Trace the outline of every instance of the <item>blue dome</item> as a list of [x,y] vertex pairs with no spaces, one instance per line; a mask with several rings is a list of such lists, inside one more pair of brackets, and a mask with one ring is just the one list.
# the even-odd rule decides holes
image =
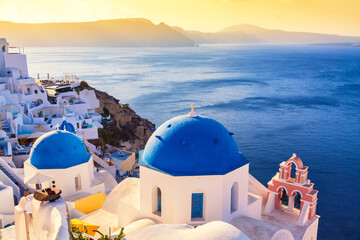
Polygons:
[[76,133],[74,126],[70,123],[69,123],[65,120],[64,120],[59,127],[59,130],[65,130],[69,132]]
[[240,153],[234,140],[230,133],[225,127],[215,120],[199,116],[195,117],[189,117],[185,115],[173,118],[161,125],[152,135],[149,139],[144,150],[143,157],[140,161],[140,165],[146,167],[168,174],[175,176],[217,175],[223,175],[249,163],[247,159]]
[[30,155],[30,163],[38,169],[63,169],[75,166],[84,163],[88,161],[91,155],[87,150],[83,142],[75,135],[69,132],[56,130],[47,133],[38,138],[34,144],[31,150]]

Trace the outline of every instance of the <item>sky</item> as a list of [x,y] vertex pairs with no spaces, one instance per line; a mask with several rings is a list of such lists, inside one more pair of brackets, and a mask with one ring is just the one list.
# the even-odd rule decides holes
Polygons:
[[360,0],[0,0],[0,21],[7,21],[28,23],[49,22],[68,22],[91,21],[102,19],[127,18],[147,18],[156,24],[163,22],[172,26],[178,26],[188,30],[198,30],[208,32],[214,32],[233,25],[245,23],[252,24],[271,29],[280,29],[294,31],[329,33],[344,35],[360,36]]

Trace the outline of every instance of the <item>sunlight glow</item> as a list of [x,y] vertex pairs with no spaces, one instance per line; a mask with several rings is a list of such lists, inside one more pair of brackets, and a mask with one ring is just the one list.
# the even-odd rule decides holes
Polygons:
[[359,12],[360,6],[360,0],[230,0],[103,0],[0,0],[0,21],[7,21],[33,23],[46,22],[68,22],[91,21],[102,19],[125,18],[132,18],[137,17],[146,18],[157,24],[163,22],[172,26],[178,26],[188,30],[217,31],[232,25],[244,23],[254,24],[265,28],[324,33],[334,33],[338,34],[360,36],[360,16]]

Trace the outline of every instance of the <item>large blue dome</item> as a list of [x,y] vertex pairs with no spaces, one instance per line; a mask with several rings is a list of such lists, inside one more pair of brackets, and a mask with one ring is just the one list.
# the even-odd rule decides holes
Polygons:
[[69,132],[56,130],[45,134],[38,138],[34,144],[30,153],[30,163],[38,169],[63,169],[75,166],[84,163],[88,161],[91,155],[87,150],[83,142],[75,135]]
[[162,124],[152,135],[149,139],[144,150],[143,156],[140,160],[140,165],[146,167],[168,174],[175,176],[219,175],[223,175],[249,163],[247,159],[240,153],[234,140],[230,133],[225,127],[215,120],[199,116],[191,117],[185,115],[173,118]]

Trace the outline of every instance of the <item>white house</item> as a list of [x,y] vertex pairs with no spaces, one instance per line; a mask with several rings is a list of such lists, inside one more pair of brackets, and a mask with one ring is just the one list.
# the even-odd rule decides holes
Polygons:
[[[26,55],[20,52],[12,52],[5,38],[0,38],[0,112],[2,116],[3,125],[6,126],[6,133],[10,136],[23,138],[27,135],[38,131],[47,132],[56,128],[57,123],[61,123],[64,116],[66,120],[72,122],[76,130],[83,135],[83,137],[96,144],[98,140],[98,127],[102,127],[101,123],[102,117],[95,111],[99,106],[99,101],[96,97],[94,90],[84,90],[78,93],[73,88],[81,83],[78,82],[73,84],[69,83],[58,83],[49,79],[47,80],[51,84],[44,87],[41,80],[36,80],[28,75],[28,71]],[[52,89],[53,95],[50,94]]]

